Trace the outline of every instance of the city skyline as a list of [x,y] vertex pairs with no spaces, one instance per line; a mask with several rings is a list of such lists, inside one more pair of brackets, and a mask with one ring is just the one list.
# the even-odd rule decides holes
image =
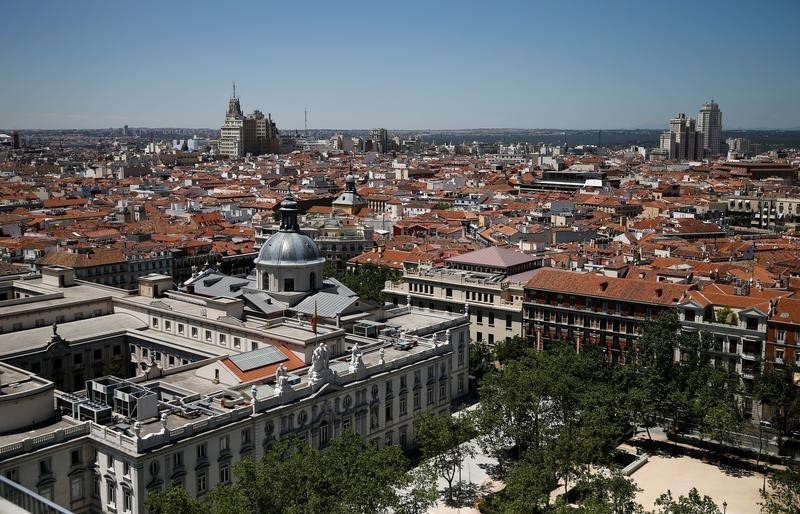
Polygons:
[[[370,4],[337,11],[320,4],[299,15],[287,4],[237,3],[229,7],[200,2],[153,16],[153,6],[73,5],[49,3],[46,10],[19,3],[8,5],[0,44],[13,50],[0,55],[0,65],[8,71],[0,104],[0,125],[20,129],[130,127],[218,127],[234,79],[246,113],[258,109],[271,114],[281,128],[303,128],[306,108],[309,128],[367,129],[373,127],[402,129],[515,128],[611,129],[658,128],[678,112],[693,112],[712,98],[726,109],[726,129],[791,129],[800,126],[800,100],[791,90],[800,72],[787,66],[800,40],[792,25],[800,6],[788,1],[773,4],[769,13],[750,3],[711,2],[698,6],[678,2],[674,9],[654,15],[635,3],[624,2],[594,12],[593,5],[508,2],[489,10],[479,4],[408,5],[403,11]],[[118,20],[138,18],[147,22],[121,26]],[[256,20],[249,26],[239,19]]]

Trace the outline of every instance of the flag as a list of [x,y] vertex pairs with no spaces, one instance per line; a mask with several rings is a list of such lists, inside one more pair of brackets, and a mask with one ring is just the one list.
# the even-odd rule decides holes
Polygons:
[[316,336],[317,333],[317,324],[318,320],[317,307],[317,302],[315,301],[313,314],[311,318],[311,326],[313,331]]

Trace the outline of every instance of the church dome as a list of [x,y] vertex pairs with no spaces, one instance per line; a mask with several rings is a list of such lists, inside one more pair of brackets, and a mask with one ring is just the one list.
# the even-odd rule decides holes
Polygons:
[[279,231],[268,238],[261,248],[255,263],[265,265],[278,266],[283,265],[316,264],[324,261],[316,244],[309,236],[300,232],[287,232]]
[[281,204],[279,210],[281,217],[281,222],[279,231],[269,237],[263,244],[255,261],[255,265],[278,266],[295,266],[324,264],[325,260],[315,242],[308,236],[300,231],[297,219],[299,208],[298,204],[289,191]]

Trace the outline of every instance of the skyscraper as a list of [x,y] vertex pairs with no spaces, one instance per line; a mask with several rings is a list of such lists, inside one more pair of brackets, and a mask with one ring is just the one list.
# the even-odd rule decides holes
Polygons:
[[706,156],[716,156],[720,154],[721,150],[720,145],[721,141],[722,121],[722,114],[717,103],[712,100],[702,105],[699,111],[697,125],[698,131],[702,133],[702,145]]
[[680,113],[670,120],[670,130],[662,134],[660,140],[660,148],[667,151],[668,158],[678,160],[697,160],[702,158],[702,136],[696,129],[696,124],[694,119],[686,117],[685,113]]
[[220,154],[230,157],[239,157],[245,154],[244,147],[245,138],[244,129],[244,116],[242,112],[239,100],[235,92],[235,83],[232,96],[229,100],[229,104],[224,123],[221,129],[221,136],[219,146],[219,150]]
[[231,157],[239,157],[250,154],[258,155],[268,153],[277,153],[280,148],[280,142],[277,128],[270,115],[266,116],[260,111],[256,110],[249,116],[244,116],[240,104],[239,99],[236,95],[234,84],[233,95],[230,99],[224,123],[221,129],[221,137],[219,143],[219,153]]
[[371,132],[371,137],[373,148],[373,150],[379,153],[384,153],[388,152],[389,148],[389,142],[388,133],[385,128],[374,128]]

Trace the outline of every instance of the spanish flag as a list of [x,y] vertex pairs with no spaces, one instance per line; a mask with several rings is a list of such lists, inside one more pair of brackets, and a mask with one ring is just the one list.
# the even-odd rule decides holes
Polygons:
[[317,324],[318,320],[317,307],[317,303],[315,300],[314,308],[314,312],[311,318],[311,326],[313,331],[316,336],[317,333]]

